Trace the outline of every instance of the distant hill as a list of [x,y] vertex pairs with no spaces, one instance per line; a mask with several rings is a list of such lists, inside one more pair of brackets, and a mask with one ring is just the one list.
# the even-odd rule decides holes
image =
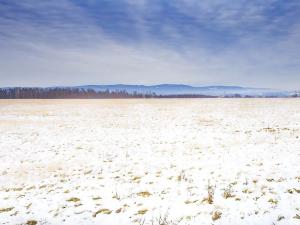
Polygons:
[[152,85],[148,86],[144,85],[132,85],[117,84],[113,85],[91,85],[77,86],[77,88],[90,89],[97,91],[107,91],[105,90],[114,91],[125,91],[129,93],[135,93],[133,92],[144,94],[150,93],[154,93],[158,95],[206,95],[222,97],[227,96],[241,95],[243,97],[247,96],[256,97],[284,97],[291,96],[292,92],[280,90],[264,88],[254,88],[235,86],[206,86],[198,87],[186,85],[178,84],[168,84]]

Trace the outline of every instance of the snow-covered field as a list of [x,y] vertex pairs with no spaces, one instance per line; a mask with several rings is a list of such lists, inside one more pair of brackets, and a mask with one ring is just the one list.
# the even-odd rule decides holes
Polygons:
[[208,225],[212,224],[237,225],[245,225],[300,224],[300,99],[167,99],[145,100],[0,100],[0,224],[49,224],[88,225],[92,224],[105,225],[172,225],[183,224]]

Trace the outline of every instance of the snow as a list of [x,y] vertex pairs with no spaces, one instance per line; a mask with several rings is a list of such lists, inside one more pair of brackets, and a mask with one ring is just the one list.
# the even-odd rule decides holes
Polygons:
[[[267,224],[300,224],[300,99],[161,99],[135,100],[0,100],[0,224],[24,224],[36,221],[40,224],[99,224],[108,225],[149,224],[153,225],[198,224],[246,225]],[[212,201],[208,201],[209,195],[210,191]]]

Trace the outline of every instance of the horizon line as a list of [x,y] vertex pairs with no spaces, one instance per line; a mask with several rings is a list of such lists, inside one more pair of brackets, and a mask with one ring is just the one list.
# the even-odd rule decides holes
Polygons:
[[194,88],[198,88],[219,87],[230,87],[234,88],[253,89],[276,90],[281,91],[296,91],[296,89],[287,89],[279,88],[259,87],[250,86],[236,85],[224,85],[220,84],[216,85],[196,85],[181,83],[166,83],[146,84],[142,84],[122,83],[118,83],[102,84],[96,83],[98,84],[92,84],[66,85],[62,85],[42,86],[31,86],[27,85],[23,86],[18,85],[14,86],[4,86],[0,87],[1,88],[55,88],[59,87],[78,88],[86,86],[141,86],[145,87],[164,86],[168,86],[166,85],[173,86],[184,86]]

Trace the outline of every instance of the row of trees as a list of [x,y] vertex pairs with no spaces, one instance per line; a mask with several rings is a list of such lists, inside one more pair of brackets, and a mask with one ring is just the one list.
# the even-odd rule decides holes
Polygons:
[[295,93],[290,96],[292,97],[300,97],[300,91],[295,91]]
[[[135,92],[129,93],[124,90],[116,91],[108,91],[110,90],[102,91],[96,91],[92,89],[72,88],[67,87],[65,88],[27,88],[17,87],[15,88],[0,88],[0,99],[117,99],[140,98],[214,98],[214,96],[203,95],[195,94],[182,94],[174,95],[176,94],[168,95],[158,95],[155,93],[139,93]],[[256,96],[244,96],[237,94],[233,95],[218,96],[225,98],[252,98]],[[296,92],[288,97],[300,97],[300,92]],[[268,96],[273,98],[278,96]],[[255,97],[260,97],[259,95]]]
[[92,89],[68,88],[2,88],[0,91],[0,98],[3,99],[99,99],[104,99],[109,98],[107,99],[118,98],[145,98],[153,96],[150,94],[127,93],[126,91],[96,91]]
[[199,98],[210,97],[212,96],[198,95],[194,95],[190,94],[186,95],[158,95],[154,93],[149,93],[143,94],[135,92],[129,93],[123,90],[121,91],[108,91],[110,90],[102,91],[96,91],[92,89],[70,88],[22,88],[16,87],[18,88],[0,88],[0,99],[109,99],[132,98]]

